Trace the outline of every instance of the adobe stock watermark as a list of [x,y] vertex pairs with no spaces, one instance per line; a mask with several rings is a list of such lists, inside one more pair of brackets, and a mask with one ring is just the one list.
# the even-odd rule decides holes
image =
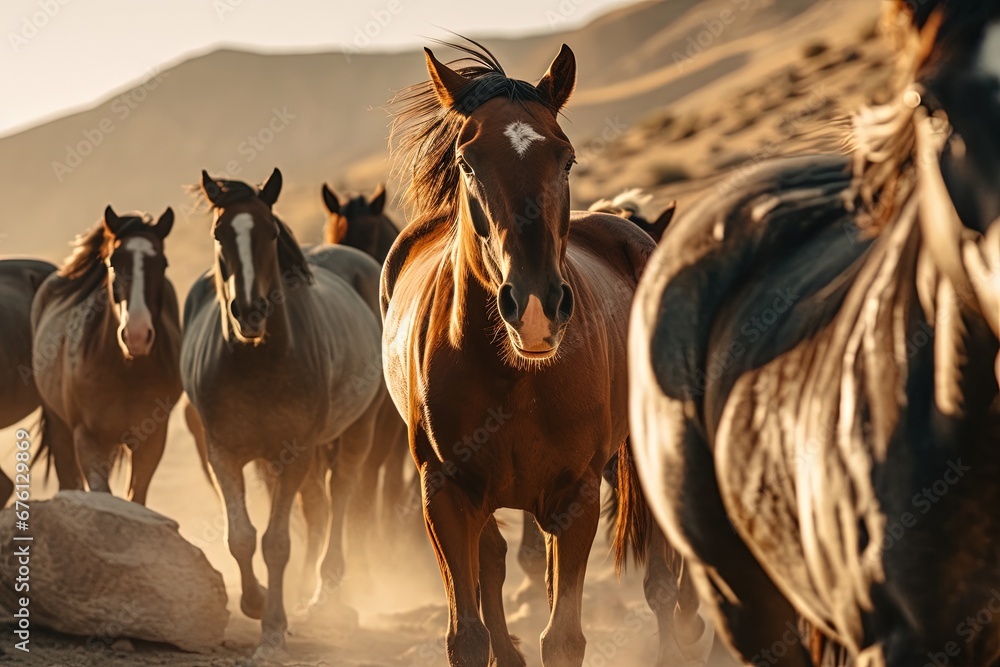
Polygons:
[[94,126],[81,130],[82,138],[74,143],[65,145],[65,154],[62,161],[54,160],[51,164],[54,174],[60,183],[78,167],[103,144],[107,137],[116,131],[147,98],[152,91],[156,89],[167,75],[154,68],[141,84],[114,99],[110,106],[111,114],[103,118]]
[[[443,459],[439,470],[429,473],[423,484],[424,492],[428,498],[432,497],[443,488],[448,479],[456,479],[459,473],[456,459],[465,462],[470,461],[507,422],[514,417],[513,413],[507,412],[503,406],[489,408],[481,425],[451,445],[450,451],[452,455]],[[402,519],[421,509],[422,494],[416,494],[395,506],[396,519]]]
[[225,179],[231,179],[239,175],[245,166],[253,161],[274,142],[277,136],[290,126],[292,120],[296,119],[296,115],[288,111],[287,107],[278,108],[274,107],[271,115],[257,131],[249,135],[235,147],[237,157],[227,161],[223,172],[216,175]]
[[587,3],[588,0],[561,0],[554,9],[548,9],[545,13],[545,18],[547,23],[550,28],[554,28],[567,21],[575,14],[580,7]]
[[410,0],[388,0],[382,7],[369,11],[370,19],[366,20],[363,24],[355,26],[350,43],[342,44],[344,58],[349,64],[353,57],[371,46],[374,42],[393,21],[395,17],[401,14]]
[[224,21],[227,16],[232,13],[243,4],[244,0],[212,0],[212,7],[216,14],[217,18],[220,22]]
[[736,20],[738,14],[747,10],[752,4],[753,0],[730,0],[732,6],[721,10],[715,17],[704,20],[701,25],[703,29],[696,33],[688,35],[683,53],[676,50],[672,55],[672,60],[675,66],[683,72],[693,60],[704,53]]
[[735,365],[736,361],[746,354],[750,346],[759,342],[783,317],[801,297],[789,288],[775,290],[760,298],[770,300],[769,305],[744,321],[739,329],[740,336],[734,339],[726,349],[714,350],[703,369],[697,369],[694,386],[686,385],[684,389],[686,394],[692,397],[703,395],[709,382],[717,380],[727,371]]
[[61,12],[62,8],[69,4],[72,0],[39,0],[37,4],[38,10],[22,17],[18,29],[7,33],[8,42],[13,52],[16,53],[33,39]]

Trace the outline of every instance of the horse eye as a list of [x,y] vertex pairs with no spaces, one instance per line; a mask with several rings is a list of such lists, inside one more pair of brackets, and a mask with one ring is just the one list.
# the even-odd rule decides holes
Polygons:
[[459,166],[462,171],[465,175],[473,175],[473,170],[471,167],[463,157],[459,156],[457,160]]
[[574,164],[578,164],[575,156],[573,156],[567,163],[565,167],[565,170],[567,174],[570,172]]

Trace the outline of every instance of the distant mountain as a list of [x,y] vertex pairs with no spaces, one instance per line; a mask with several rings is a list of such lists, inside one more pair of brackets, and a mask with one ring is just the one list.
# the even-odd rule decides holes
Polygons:
[[[370,188],[387,177],[388,115],[382,108],[393,92],[427,77],[420,51],[387,54],[365,52],[270,56],[222,49],[156,73],[144,84],[89,109],[0,139],[0,182],[4,183],[4,221],[0,225],[0,255],[32,255],[61,260],[72,237],[94,222],[109,201],[120,211],[138,208],[156,213],[171,204],[180,218],[168,243],[170,274],[183,293],[210,258],[207,215],[193,207],[181,184],[196,182],[202,168],[258,183],[277,165],[284,171],[286,187],[277,208],[305,242],[318,240],[322,215],[319,186],[325,180],[340,188]],[[533,81],[542,75],[561,43],[567,42],[577,55],[579,81],[562,126],[588,160],[603,160],[602,149],[644,118],[740,74],[748,64],[774,51],[777,34],[787,38],[790,24],[820,29],[832,14],[875,3],[849,0],[672,0],[637,4],[610,13],[575,31],[515,39],[483,39],[512,76]],[[573,3],[563,3],[550,10],[557,27],[561,12],[571,13]],[[439,56],[449,56],[447,48],[434,47]]]

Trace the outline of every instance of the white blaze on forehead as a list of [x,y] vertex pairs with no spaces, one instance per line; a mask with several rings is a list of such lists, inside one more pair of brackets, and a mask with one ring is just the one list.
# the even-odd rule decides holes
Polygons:
[[523,157],[527,150],[534,141],[543,141],[545,138],[534,130],[530,125],[521,121],[514,121],[508,125],[504,131],[505,136],[509,138],[512,146],[517,153],[519,157]]
[[144,311],[148,311],[145,301],[144,286],[144,258],[155,255],[153,243],[148,239],[140,237],[134,237],[125,242],[124,247],[132,256],[133,260],[131,289],[126,302],[126,311],[129,315],[130,319],[142,317]]
[[250,303],[252,296],[252,287],[254,280],[254,271],[251,238],[251,231],[254,225],[254,218],[248,213],[239,213],[233,217],[231,224],[236,234],[236,243],[243,275],[246,300]]
[[979,71],[1000,79],[1000,21],[995,21],[986,28],[977,64]]

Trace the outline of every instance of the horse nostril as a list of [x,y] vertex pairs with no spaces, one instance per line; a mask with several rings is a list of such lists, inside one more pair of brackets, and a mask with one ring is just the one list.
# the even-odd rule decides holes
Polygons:
[[151,345],[153,341],[154,337],[154,332],[151,328],[147,332],[146,341],[147,345]]
[[499,312],[504,321],[512,325],[518,321],[519,317],[517,303],[513,295],[513,286],[510,284],[505,284],[499,289],[497,299]]
[[558,313],[561,321],[564,322],[568,321],[572,315],[574,306],[574,299],[572,290],[568,284],[564,283],[562,286],[562,297],[559,303],[558,309]]
[[238,304],[234,298],[230,303],[230,307],[229,307],[231,315],[236,319],[240,319],[240,310]]

